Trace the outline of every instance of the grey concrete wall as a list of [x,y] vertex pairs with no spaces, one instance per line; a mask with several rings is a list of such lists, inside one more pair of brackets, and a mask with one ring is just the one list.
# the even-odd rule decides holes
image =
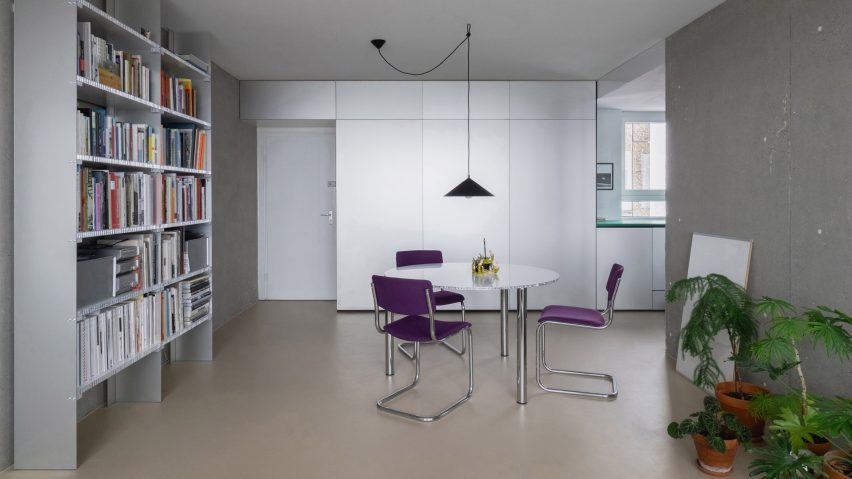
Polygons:
[[12,424],[13,352],[13,228],[13,210],[9,207],[13,202],[13,73],[11,68],[13,56],[13,21],[10,0],[0,0],[0,80],[0,204],[7,206],[0,210],[0,471],[12,463]]
[[[692,232],[699,232],[754,239],[749,289],[754,296],[770,295],[785,298],[805,307],[823,303],[852,313],[852,281],[849,239],[852,235],[852,163],[848,154],[852,149],[852,28],[852,3],[847,0],[729,0],[666,39],[668,151],[668,178],[667,277],[669,282],[686,276]],[[849,367],[815,352],[806,350],[803,362],[810,386],[815,392],[852,395]],[[682,312],[678,305],[667,310],[667,352],[674,357]]]
[[257,151],[256,126],[239,121],[239,81],[214,63],[212,86],[213,158],[213,268],[215,280],[214,315],[214,327],[218,327],[228,320],[256,303],[258,297],[257,266]]

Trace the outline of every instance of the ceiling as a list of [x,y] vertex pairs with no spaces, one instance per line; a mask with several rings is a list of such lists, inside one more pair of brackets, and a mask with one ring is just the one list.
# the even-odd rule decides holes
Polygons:
[[[508,80],[595,80],[723,2],[720,0],[275,0],[166,0],[165,10],[168,26],[179,31],[210,31],[213,60],[239,80],[391,80],[408,78],[391,70],[380,59],[369,42],[372,38],[386,38],[385,55],[402,69],[421,70],[435,66],[464,36],[466,23],[472,23],[471,75],[473,79]],[[456,55],[439,69],[422,79],[440,80],[465,78],[464,54]]]
[[665,65],[661,65],[599,98],[597,102],[599,107],[627,111],[665,111]]

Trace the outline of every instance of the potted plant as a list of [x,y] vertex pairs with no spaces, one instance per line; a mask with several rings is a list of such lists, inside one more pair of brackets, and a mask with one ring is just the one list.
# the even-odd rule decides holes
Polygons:
[[[697,358],[698,362],[693,375],[693,383],[705,389],[713,388],[723,410],[736,414],[742,424],[750,429],[754,439],[759,441],[764,432],[764,421],[752,416],[749,411],[749,403],[755,396],[768,394],[768,390],[760,386],[742,381],[741,374],[744,358],[743,353],[758,336],[758,326],[754,316],[754,302],[742,286],[719,274],[682,279],[673,284],[667,295],[668,302],[697,298],[688,322],[681,332],[680,345],[683,356],[689,354]],[[713,347],[716,336],[723,332],[728,336],[732,348],[730,358],[734,363],[733,381],[727,381],[713,355]]]
[[806,447],[818,455],[825,454],[831,447],[827,438],[820,434],[820,427],[811,420],[819,411],[819,406],[815,407],[809,397],[807,384],[801,364],[800,344],[806,340],[814,346],[821,346],[828,356],[847,361],[852,355],[852,335],[844,328],[852,325],[852,318],[840,311],[821,306],[810,308],[799,314],[794,306],[783,300],[765,297],[756,304],[756,312],[769,316],[771,324],[764,337],[750,346],[748,354],[752,368],[767,372],[773,380],[783,377],[790,371],[795,371],[799,388],[792,388],[793,394],[774,396],[770,398],[757,398],[752,405],[752,413],[756,416],[773,420],[770,429],[787,432],[793,451]]
[[816,411],[813,415],[811,421],[824,437],[828,439],[834,449],[826,453],[823,458],[823,471],[829,479],[852,479],[852,399],[846,398],[835,398],[831,399],[816,399]]
[[693,413],[687,418],[680,422],[673,422],[668,425],[667,432],[673,438],[678,439],[688,436],[692,437],[698,457],[697,462],[697,467],[706,474],[718,477],[728,476],[732,471],[736,450],[741,443],[748,443],[750,439],[750,432],[748,428],[742,425],[735,415],[721,409],[719,401],[713,397],[707,396],[704,400],[704,411]]
[[815,455],[807,449],[796,450],[792,447],[788,435],[783,432],[773,432],[765,441],[764,446],[753,451],[758,457],[749,464],[750,476],[765,479],[814,479],[822,477],[823,463],[823,458]]

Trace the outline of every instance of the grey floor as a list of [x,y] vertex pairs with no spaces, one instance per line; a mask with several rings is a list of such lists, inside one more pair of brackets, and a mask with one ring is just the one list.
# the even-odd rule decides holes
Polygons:
[[[414,367],[397,355],[397,376],[388,379],[383,373],[382,337],[374,331],[371,313],[337,313],[332,302],[262,302],[216,332],[213,363],[184,363],[167,367],[163,404],[122,404],[98,411],[79,424],[80,469],[65,472],[17,471],[1,475],[10,478],[386,478],[480,477],[497,478],[707,478],[696,469],[691,441],[669,439],[664,431],[667,423],[700,407],[701,393],[672,369],[664,354],[664,319],[662,313],[619,313],[612,328],[602,331],[563,328],[548,335],[548,352],[554,366],[611,372],[620,380],[619,399],[609,402],[545,393],[533,385],[534,334],[530,334],[530,392],[527,406],[515,404],[514,328],[510,328],[511,357],[500,358],[498,320],[494,313],[469,313],[474,332],[476,389],[471,400],[435,424],[421,424],[377,412],[374,400],[410,380]],[[423,379],[416,392],[397,401],[397,405],[429,413],[459,397],[466,388],[465,361],[439,346],[423,346]],[[739,454],[734,478],[747,478],[747,454]],[[530,330],[538,316],[531,313]]]

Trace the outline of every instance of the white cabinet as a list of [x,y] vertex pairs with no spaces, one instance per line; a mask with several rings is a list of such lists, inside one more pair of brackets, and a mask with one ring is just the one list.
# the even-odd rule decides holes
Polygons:
[[613,263],[619,263],[625,268],[615,302],[616,309],[637,310],[646,310],[651,309],[652,301],[651,286],[652,270],[652,233],[651,228],[597,228],[597,307],[602,310],[607,306],[607,293],[605,288],[609,273]]
[[[466,120],[423,120],[423,245],[425,249],[441,249],[446,262],[469,262],[482,248],[483,236],[487,239],[489,249],[493,250],[499,262],[509,263],[509,120],[471,120],[471,173],[473,178],[492,193],[495,197],[477,198],[448,198],[443,196],[466,177]],[[467,309],[499,309],[499,293],[465,291]]]
[[337,309],[344,310],[373,308],[370,288],[371,274],[382,274],[395,265],[395,252],[399,250],[423,248],[422,162],[422,120],[338,120],[336,129],[337,173]]
[[510,85],[510,106],[512,119],[596,119],[596,93],[595,82],[572,82],[512,81]]
[[[467,119],[467,83],[458,81],[425,81],[423,85],[423,119]],[[509,83],[496,81],[479,81],[471,83],[470,100],[471,119],[509,119]]]
[[384,119],[388,120],[403,119],[422,119],[423,114],[422,93],[422,82],[418,81],[337,81],[336,86],[337,119]]
[[605,287],[612,263],[620,263],[625,269],[615,303],[616,309],[627,310],[656,310],[665,309],[665,228],[653,227],[607,228],[597,228],[597,309],[605,309],[607,301],[607,295]]
[[596,295],[595,286],[595,187],[592,179],[595,174],[595,120],[513,120],[510,124],[510,234],[511,262],[553,269],[562,276],[558,282],[549,286],[530,289],[528,303],[529,309],[538,309],[550,304],[565,304],[594,308]]
[[240,81],[240,118],[246,120],[332,120],[336,118],[335,103],[335,83],[331,81]]

